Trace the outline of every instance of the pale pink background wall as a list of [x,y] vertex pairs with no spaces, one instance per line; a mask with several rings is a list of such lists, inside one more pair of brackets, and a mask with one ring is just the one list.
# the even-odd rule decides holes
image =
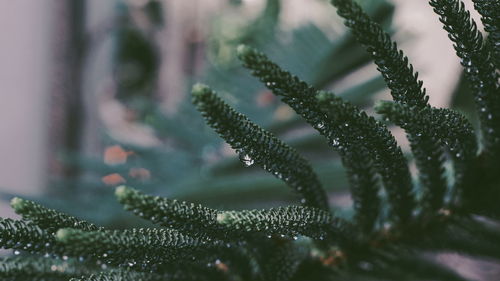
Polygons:
[[[28,194],[41,193],[46,179],[44,167],[47,125],[46,119],[47,113],[47,102],[49,77],[47,71],[50,67],[49,54],[49,23],[51,15],[50,5],[44,1],[18,0],[14,1],[0,1],[0,100],[0,191]],[[0,204],[0,214],[4,216],[11,213],[4,206]]]

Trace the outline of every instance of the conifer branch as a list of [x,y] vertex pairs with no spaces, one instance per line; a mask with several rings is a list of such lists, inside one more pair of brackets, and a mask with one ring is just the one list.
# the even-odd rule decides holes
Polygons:
[[315,97],[317,91],[299,78],[280,68],[263,54],[249,47],[242,45],[238,47],[238,55],[246,68],[252,69],[252,74],[260,79],[274,93],[279,96],[310,124],[329,140],[330,145],[340,154],[343,164],[347,171],[349,181],[349,185],[355,200],[354,205],[357,221],[361,228],[366,231],[371,231],[379,212],[379,201],[377,196],[373,196],[379,189],[371,161],[365,157],[367,152],[363,147],[355,147],[358,135],[347,134],[351,129],[346,127],[343,119],[331,125],[333,118],[326,117]]
[[269,248],[264,250],[265,258],[262,265],[263,279],[265,281],[285,281],[292,280],[299,266],[308,255],[308,252],[306,248],[300,245],[288,241],[283,243],[277,244]]
[[[371,160],[365,157],[370,153],[363,147],[356,146],[356,142],[349,142],[343,141],[344,145],[339,145],[340,153],[342,161],[342,165],[345,167],[349,183],[349,188],[353,202],[353,207],[355,211],[355,218],[356,224],[363,232],[368,233],[373,231],[376,221],[380,214],[380,205],[381,201],[378,194],[380,187],[376,173]],[[343,138],[337,138],[340,140]]]
[[[444,163],[445,160],[443,152],[442,145],[436,137],[434,132],[428,132],[429,124],[423,124],[412,118],[411,114],[407,114],[404,118],[396,119],[400,122],[393,121],[394,115],[402,112],[393,113],[398,110],[396,104],[388,102],[386,103],[379,103],[376,107],[376,111],[397,124],[399,126],[405,125],[404,127],[419,171],[419,178],[422,191],[422,196],[421,201],[423,209],[422,211],[426,213],[429,212],[434,213],[438,210],[443,207],[447,184],[445,176]],[[415,111],[419,111],[419,108],[411,108]]]
[[131,280],[150,281],[165,281],[178,280],[180,279],[169,278],[169,276],[165,275],[156,274],[152,273],[136,272],[128,270],[112,270],[110,271],[102,272],[95,274],[78,278],[73,278],[69,281],[127,281]]
[[28,278],[31,280],[67,280],[72,277],[86,274],[87,272],[96,269],[88,266],[83,266],[81,262],[77,262],[73,260],[64,261],[59,259],[54,259],[34,257],[11,257],[0,259],[0,278],[3,280],[24,280]]
[[[415,156],[422,159],[416,161],[422,161],[421,166],[427,166],[423,169],[429,170],[433,167],[427,167],[435,163],[426,161],[425,157],[430,157],[433,162],[433,151],[429,151],[426,147],[418,143],[421,137],[427,137],[434,142],[430,148],[436,149],[438,146],[445,146],[449,149],[451,156],[454,161],[455,173],[455,192],[461,192],[468,186],[470,186],[469,178],[471,170],[471,165],[477,152],[477,144],[475,135],[472,126],[464,116],[458,113],[448,109],[438,109],[429,107],[421,108],[417,108],[391,102],[380,102],[376,107],[376,111],[416,137],[408,139],[414,142],[413,147],[417,147],[419,151],[414,151]],[[430,205],[434,211],[439,208],[444,194],[444,190],[440,189],[426,189],[424,197],[425,203]],[[430,186],[423,187],[430,188]]]
[[61,254],[62,248],[56,242],[53,236],[30,222],[7,219],[0,218],[0,248],[22,250],[29,252],[36,253],[49,253]]
[[301,157],[296,150],[288,146],[269,132],[264,130],[257,125],[253,123],[245,116],[235,111],[225,103],[208,87],[204,85],[198,84],[193,87],[193,102],[204,117],[209,125],[240,154],[242,161],[248,165],[255,163],[259,164],[262,168],[281,179],[301,195],[303,204],[325,210],[329,209],[326,195],[321,185],[312,169],[306,160]]
[[102,258],[106,260],[117,264],[128,263],[143,265],[158,263],[162,263],[174,259],[189,256],[193,253],[194,249],[208,249],[208,245],[206,241],[202,241],[198,239],[190,237],[172,229],[161,229],[157,228],[95,231],[85,231],[74,229],[66,228],[59,230],[56,234],[56,240],[65,245],[72,255],[81,255],[92,256],[96,258]]
[[422,191],[421,204],[424,213],[434,213],[443,207],[445,196],[447,189],[447,180],[446,180],[444,164],[446,159],[444,155],[444,151],[438,139],[437,139],[431,135],[425,133],[425,127],[421,128],[418,126],[412,125],[407,127],[406,131],[408,140],[419,172],[419,180]]
[[285,207],[274,208],[267,210],[256,210],[226,211],[220,212],[217,216],[217,222],[227,228],[237,232],[252,232],[263,233],[267,235],[278,235],[290,238],[299,235],[305,235],[314,238],[323,238],[335,223],[335,219],[327,212],[314,208],[299,206],[289,206]]
[[329,139],[332,140],[331,144],[341,156],[343,165],[347,168],[347,172],[351,194],[353,200],[357,225],[365,232],[372,231],[377,218],[380,212],[380,200],[378,193],[380,188],[372,160],[366,157],[371,153],[365,144],[364,137],[364,132],[353,121],[358,117],[359,111],[356,107],[331,94],[324,92],[319,92],[317,96],[318,104],[320,109],[324,108],[330,122],[326,123],[322,126]]
[[484,26],[485,31],[489,33],[489,35],[487,39],[487,43],[491,49],[492,54],[493,58],[492,61],[495,65],[498,70],[500,67],[500,1],[484,0],[473,0],[475,9],[480,13],[482,22]]
[[358,41],[366,47],[368,52],[373,57],[374,61],[385,80],[395,101],[413,106],[423,107],[427,105],[428,101],[425,90],[422,88],[423,82],[418,79],[418,73],[414,73],[413,66],[408,63],[408,59],[401,50],[399,50],[396,43],[391,41],[390,35],[383,31],[380,25],[372,20],[362,9],[357,3],[352,0],[331,0],[331,3],[338,9],[337,13],[345,19],[345,25],[350,28]]
[[[327,114],[329,120],[336,120],[332,125],[333,130],[342,132],[341,134],[350,136],[347,143],[352,145],[352,151],[365,151],[363,158],[355,159],[358,163],[369,161],[365,156],[370,156],[375,166],[375,171],[379,173],[381,177],[389,197],[389,201],[391,205],[391,217],[396,219],[400,222],[405,222],[409,220],[414,209],[415,205],[412,190],[411,176],[407,167],[407,163],[400,148],[392,135],[384,125],[377,121],[355,106],[330,93],[324,92],[319,92],[316,97],[323,113]],[[362,190],[353,189],[353,196],[356,201],[359,193],[360,214],[367,214],[367,212],[378,212],[374,207],[378,204],[377,189],[370,189],[365,186]]]
[[480,117],[484,149],[491,159],[497,159],[500,155],[500,101],[499,76],[490,58],[490,48],[483,42],[483,38],[481,34],[478,30],[475,22],[471,19],[470,14],[466,9],[462,1],[454,0],[430,0],[430,4],[439,16],[444,28],[449,34],[449,38],[453,41],[456,52],[459,57],[464,68],[469,82],[474,92],[476,104]]
[[[238,55],[244,66],[252,70],[252,74],[257,77],[271,90],[300,115],[317,130],[328,139],[331,145],[338,151],[349,174],[351,190],[362,190],[368,194],[374,194],[374,190],[378,190],[373,174],[373,167],[380,173],[391,202],[393,219],[402,222],[408,221],[414,208],[411,178],[406,161],[394,138],[386,128],[349,103],[341,100],[328,93],[318,91],[272,62],[262,53],[252,48],[241,45],[238,49]],[[379,213],[371,213],[372,218],[360,218],[363,229],[370,229],[374,219]],[[361,208],[374,209],[378,203],[375,197],[369,196],[375,200]],[[367,157],[367,152],[372,154],[373,158]],[[363,212],[368,217],[368,213]]]
[[23,217],[24,220],[31,221],[39,227],[52,233],[61,228],[65,228],[69,227],[89,231],[102,229],[89,222],[78,219],[74,217],[43,206],[32,201],[16,197],[11,200],[11,205],[15,212]]
[[124,186],[120,186],[116,190],[115,194],[121,204],[123,204],[126,210],[132,211],[137,215],[160,225],[180,230],[186,233],[203,233],[202,237],[208,235],[215,237],[227,237],[227,232],[221,225],[217,223],[217,210],[211,209],[198,204],[191,203],[155,196],[146,195],[132,188]]
[[201,238],[216,238],[227,241],[227,238],[242,235],[246,237],[250,234],[254,236],[258,233],[269,235],[282,235],[290,237],[301,235],[306,235],[316,238],[323,236],[330,230],[336,220],[327,212],[316,208],[297,206],[291,206],[265,210],[227,211],[220,211],[191,203],[182,202],[156,196],[147,195],[128,187],[122,186],[117,188],[116,193],[120,203],[124,204],[127,210],[131,210],[143,217],[161,225],[181,230],[187,233],[200,234]]
[[[178,265],[178,269],[173,271],[174,272],[162,273],[146,272],[134,271],[130,269],[112,269],[89,275],[70,279],[70,281],[139,281],[179,281],[198,280],[203,281],[214,280],[213,275],[215,274],[195,274],[199,273],[191,268],[191,270],[185,269],[182,272]],[[219,278],[215,280],[220,280],[220,274]]]

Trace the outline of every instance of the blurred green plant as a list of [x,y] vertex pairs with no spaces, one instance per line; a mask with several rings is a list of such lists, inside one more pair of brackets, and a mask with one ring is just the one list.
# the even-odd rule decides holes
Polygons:
[[[144,147],[105,137],[105,143],[112,147],[119,144],[124,151],[132,152],[123,163],[110,165],[99,159],[67,154],[64,160],[71,165],[77,165],[85,176],[77,179],[57,180],[52,184],[55,194],[51,194],[51,200],[41,200],[52,207],[69,211],[96,222],[123,226],[139,223],[119,212],[118,204],[105,199],[96,207],[94,197],[107,198],[112,191],[103,184],[103,178],[112,185],[124,182],[146,191],[206,203],[213,206],[241,207],[274,204],[294,198],[289,192],[280,188],[282,183],[254,168],[245,169],[240,166],[238,156],[231,153],[215,134],[206,128],[188,99],[181,102],[175,115],[165,115],[161,107],[156,103],[152,93],[158,66],[156,62],[158,45],[149,34],[133,24],[130,10],[124,3],[120,8],[120,15],[114,29],[116,50],[115,54],[115,78],[118,84],[117,99],[124,103],[137,116],[135,121],[153,128],[156,136],[164,145],[160,147]],[[333,41],[319,26],[309,23],[292,30],[286,30],[280,25],[281,1],[269,0],[259,16],[229,33],[236,36],[228,36],[224,29],[233,28],[230,22],[231,18],[222,16],[213,21],[213,27],[208,35],[207,56],[200,76],[191,78],[231,92],[224,94],[238,110],[244,112],[258,123],[280,136],[284,136],[290,144],[315,161],[315,168],[322,183],[336,178],[337,185],[327,186],[327,190],[343,192],[347,189],[347,179],[340,161],[319,136],[309,129],[306,123],[292,113],[255,79],[246,75],[244,68],[236,61],[234,51],[237,44],[250,43],[268,52],[280,63],[316,87],[327,87],[369,64],[370,58],[358,44],[350,33],[339,34]],[[360,106],[369,105],[372,95],[386,88],[383,78],[375,74],[358,78],[359,83],[339,93],[342,97]],[[384,1],[364,1],[363,5],[370,15],[383,26],[389,27],[392,18],[393,6]],[[155,0],[143,10],[153,25],[163,25],[159,10],[163,8]],[[69,194],[64,191],[67,184],[80,186]],[[77,192],[78,202],[67,203]]]

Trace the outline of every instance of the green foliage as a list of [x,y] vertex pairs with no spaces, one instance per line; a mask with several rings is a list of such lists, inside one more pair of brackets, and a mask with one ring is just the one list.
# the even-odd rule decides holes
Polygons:
[[492,61],[498,69],[500,62],[500,44],[499,46],[500,38],[500,11],[500,4],[498,1],[478,0],[473,0],[475,8],[481,15],[481,20],[484,26],[486,32],[488,32],[489,36],[487,40],[490,48],[492,52],[493,59]]
[[0,242],[2,247],[15,249],[16,251],[23,250],[27,250],[36,253],[44,253],[49,252],[58,254],[62,253],[63,250],[61,246],[56,244],[56,241],[51,233],[46,232],[36,225],[26,221],[20,221],[9,219],[0,219],[0,232],[1,230]]
[[93,270],[97,270],[97,266],[84,266],[82,263],[72,259],[70,260],[58,260],[36,257],[12,257],[8,258],[2,258],[0,261],[0,277],[4,280],[18,280],[22,278],[26,280],[68,280],[73,276],[84,275]]
[[200,205],[159,197],[150,196],[142,193],[134,189],[123,186],[116,188],[116,196],[119,202],[123,204],[126,210],[132,210],[136,215],[166,227],[176,228],[189,233],[198,232],[206,232],[214,234],[223,235],[224,233],[217,222],[217,211]]
[[[125,150],[134,152],[124,164],[106,165],[100,157],[78,154],[64,159],[71,165],[77,165],[83,176],[62,181],[57,179],[49,185],[52,192],[50,198],[35,198],[38,202],[103,225],[117,227],[131,227],[141,223],[124,214],[111,195],[112,191],[103,188],[101,177],[117,172],[125,179],[127,184],[149,193],[191,201],[201,200],[214,207],[222,205],[233,208],[250,207],[266,204],[276,205],[276,201],[291,202],[294,198],[288,189],[281,188],[283,182],[254,168],[245,169],[235,154],[227,155],[223,141],[206,127],[193,106],[188,94],[177,108],[177,113],[166,116],[155,98],[150,99],[158,70],[139,72],[133,70],[152,66],[147,59],[150,55],[135,52],[134,57],[116,56],[113,62],[117,81],[122,77],[132,81],[125,83],[118,83],[117,96],[134,115],[134,121],[150,127],[162,144],[150,148],[128,143],[126,139],[116,139],[105,134],[103,144],[108,145],[120,144]],[[219,91],[220,95],[234,108],[279,137],[285,137],[288,143],[309,159],[321,182],[336,178],[336,186],[324,186],[328,190],[342,190],[347,188],[345,173],[339,160],[323,141],[322,137],[303,129],[307,126],[298,116],[294,116],[255,79],[247,74],[235,55],[237,45],[242,42],[257,47],[273,57],[278,63],[318,88],[337,83],[350,73],[356,72],[370,62],[370,58],[347,31],[342,30],[332,38],[330,29],[322,28],[312,23],[306,23],[291,30],[282,24],[276,24],[282,12],[280,1],[268,0],[266,7],[254,21],[248,22],[239,15],[235,25],[234,14],[245,13],[245,5],[231,7],[210,20],[206,36],[207,44],[192,44],[196,54],[206,53],[199,61],[197,57],[189,68],[196,72],[186,78],[190,81],[196,79]],[[141,24],[143,16],[152,19],[133,3],[124,2],[117,7],[120,19],[111,31],[109,40],[114,41],[117,56],[123,48],[132,50],[137,43],[129,39],[123,31],[131,30],[141,32],[141,40],[155,40],[151,36],[159,26],[150,26],[151,30]],[[349,85],[338,94],[357,105],[365,105],[371,102],[369,98],[384,88],[384,80],[374,72]],[[370,15],[386,27],[391,21],[393,6],[385,1],[363,1],[363,6]],[[130,175],[130,169],[147,168],[151,177],[145,180]],[[149,50],[158,53],[159,42],[150,42]],[[103,201],[96,206],[94,200],[97,195]],[[140,12],[140,17],[130,17],[134,12]],[[323,0],[312,0],[327,6]],[[141,84],[145,87],[128,87]],[[146,76],[148,83],[141,83]],[[331,9],[332,17],[336,13]]]
[[113,270],[115,271],[103,272],[97,274],[93,274],[87,277],[77,278],[73,278],[69,281],[120,281],[133,280],[152,281],[156,281],[183,280],[181,279],[174,278],[168,275],[149,274],[130,271],[119,270]]
[[332,3],[337,9],[338,14],[345,19],[345,25],[349,27],[358,41],[365,46],[367,50],[371,55],[380,72],[383,76],[388,86],[395,101],[415,106],[422,107],[427,105],[428,99],[422,86],[423,83],[418,79],[418,74],[413,72],[413,66],[408,64],[408,58],[397,48],[397,44],[391,40],[389,34],[383,31],[381,27],[368,16],[356,2],[349,0],[331,0]]
[[377,112],[406,130],[413,137],[409,139],[412,146],[412,150],[421,173],[421,183],[423,190],[423,203],[430,203],[425,207],[435,211],[442,206],[446,189],[445,180],[442,176],[444,160],[439,153],[444,145],[447,148],[454,162],[455,174],[455,193],[471,187],[471,182],[467,182],[473,161],[477,153],[477,147],[476,138],[472,126],[464,116],[452,110],[427,107],[421,109],[389,102],[381,102],[376,107]]
[[245,165],[250,166],[255,163],[259,164],[262,168],[284,181],[301,195],[303,204],[322,209],[328,209],[327,205],[326,196],[316,176],[307,162],[293,149],[268,132],[255,125],[243,115],[236,112],[215,95],[213,91],[206,86],[198,84],[193,87],[193,102],[206,119],[208,124],[212,126],[230,146],[239,153],[241,159]]
[[[296,150],[230,107],[207,86],[198,84],[193,87],[193,102],[210,126],[240,154],[240,160],[247,166],[255,164],[282,180],[300,195],[303,205],[289,205],[268,209],[246,210],[223,210],[146,194],[125,186],[116,189],[116,197],[125,208],[160,226],[119,230],[103,228],[21,198],[12,199],[13,209],[22,216],[22,220],[0,219],[0,246],[24,252],[23,258],[6,258],[0,266],[0,276],[17,280],[66,280],[71,277],[75,280],[423,280],[467,280],[424,255],[429,252],[450,251],[478,257],[500,259],[500,232],[492,221],[500,217],[500,177],[494,173],[498,163],[498,89],[498,73],[490,53],[497,44],[485,44],[466,11],[457,0],[430,1],[450,35],[465,68],[477,102],[483,134],[483,146],[479,147],[471,123],[458,112],[431,107],[422,86],[407,59],[385,33],[352,0],[332,1],[358,40],[367,47],[392,93],[394,102],[381,102],[376,107],[377,112],[406,131],[419,172],[418,184],[412,183],[408,162],[387,127],[355,106],[332,93],[320,91],[281,68],[261,52],[246,46],[239,47],[237,52],[245,67],[319,132],[340,156],[347,171],[353,200],[354,220],[344,220],[329,208],[328,196],[308,163]],[[494,32],[489,6],[477,0],[476,5],[488,26]],[[445,164],[454,163],[450,182],[444,175]],[[29,254],[46,254],[48,259],[39,260]]]
[[217,215],[217,222],[227,228],[238,231],[247,232],[258,232],[265,233],[269,235],[279,235],[282,237],[292,237],[296,239],[295,235],[304,235],[316,238],[324,237],[333,223],[333,219],[329,213],[317,209],[295,206],[288,206],[267,210],[256,210],[230,211],[222,212]]
[[11,205],[15,212],[23,217],[24,220],[31,221],[41,228],[49,232],[54,232],[61,228],[69,227],[89,231],[99,230],[99,227],[87,221],[80,220],[72,216],[70,216],[52,209],[47,208],[32,201],[16,197],[11,200]]
[[195,248],[203,244],[200,240],[184,235],[175,230],[154,228],[150,229],[105,230],[99,231],[85,231],[74,229],[63,228],[58,231],[55,236],[58,242],[65,245],[69,254],[85,256],[103,257],[115,264],[123,264],[127,263],[136,264],[139,262],[146,262],[146,264],[157,264],[171,261],[177,258],[182,254],[182,256],[188,255],[190,248]]
[[[270,61],[265,55],[249,47],[241,46],[239,50],[239,56],[245,66],[252,70],[253,75],[259,77],[262,82],[300,115],[317,130],[328,139],[330,144],[338,151],[348,171],[351,186],[355,199],[359,199],[376,206],[370,207],[359,202],[359,208],[377,209],[376,198],[377,189],[374,184],[373,175],[369,169],[377,169],[381,176],[394,208],[393,217],[403,222],[409,218],[412,206],[410,174],[400,149],[394,139],[386,129],[364,113],[360,113],[356,107],[320,92]],[[368,162],[373,159],[362,157],[367,154],[373,154],[374,168]],[[371,228],[373,221],[369,221],[365,223],[367,229]],[[364,155],[362,151],[365,146],[367,150]],[[351,122],[359,123],[351,126]],[[370,211],[362,213],[368,215]],[[377,216],[376,210],[373,215]]]
[[[448,32],[458,56],[465,69],[466,76],[473,91],[476,104],[481,122],[481,127],[483,140],[483,144],[492,164],[497,160],[500,155],[500,116],[496,113],[500,111],[500,95],[497,94],[500,90],[498,84],[500,77],[496,69],[495,64],[498,68],[498,60],[496,63],[492,58],[492,49],[490,45],[485,43],[482,35],[478,30],[475,22],[471,20],[469,11],[466,10],[462,2],[451,0],[444,1],[430,1],[431,5],[439,16],[444,28]],[[494,31],[492,39],[493,45],[498,45],[498,35]],[[483,17],[487,27],[492,31],[491,19]],[[478,3],[475,6],[480,8],[484,16],[485,6]],[[493,3],[491,11],[495,11]],[[498,27],[498,20],[496,24]]]

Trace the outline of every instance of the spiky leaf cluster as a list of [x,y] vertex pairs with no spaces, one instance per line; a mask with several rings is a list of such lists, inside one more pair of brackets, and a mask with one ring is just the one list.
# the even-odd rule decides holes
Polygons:
[[219,98],[215,94],[211,89],[204,85],[198,84],[193,87],[193,100],[199,111],[203,114],[207,121],[239,154],[244,163],[251,165],[255,162],[262,166],[262,168],[283,180],[302,196],[301,202],[309,206],[323,209],[327,209],[326,195],[319,182],[316,176],[309,165],[295,150],[284,143],[271,134],[250,121],[247,117],[237,112],[226,104]]
[[[367,217],[370,213],[370,218],[361,218],[365,229],[371,229],[378,214],[373,208],[377,208],[377,197],[373,196],[378,190],[375,171],[379,173],[389,197],[393,211],[391,217],[401,222],[408,220],[413,205],[411,193],[411,180],[409,171],[400,149],[387,129],[349,103],[333,98],[329,98],[329,94],[318,91],[297,77],[282,69],[257,50],[244,46],[239,46],[239,56],[245,66],[252,70],[252,74],[260,79],[274,93],[279,96],[310,124],[328,139],[329,143],[338,151],[348,171],[352,193],[361,195],[354,198],[361,200],[365,197],[367,205],[362,205],[358,200],[355,204],[357,208],[369,208],[373,212],[363,212]],[[365,157],[368,153],[369,157]]]
[[388,86],[395,101],[419,107],[427,106],[428,102],[428,97],[425,91],[422,87],[422,81],[418,80],[418,73],[414,73],[413,66],[409,64],[408,59],[404,54],[391,39],[388,33],[384,32],[380,25],[373,21],[362,9],[359,4],[351,0],[332,0],[331,2],[337,9],[338,14],[345,19],[345,25],[350,28],[358,41],[365,46],[367,50],[371,55],[380,72],[383,76]]
[[[485,41],[482,35],[478,30],[476,23],[471,19],[469,11],[466,10],[464,3],[456,0],[432,0],[430,3],[436,13],[440,16],[440,20],[443,24],[444,28],[449,34],[449,38],[453,41],[455,50],[463,65],[470,85],[474,92],[474,96],[481,121],[483,143],[486,152],[490,153],[491,161],[495,161],[500,155],[500,117],[498,113],[500,110],[500,91],[499,87],[500,77],[496,69],[498,62],[495,63],[492,57],[492,48]],[[496,17],[496,23],[487,15],[484,17],[486,11],[483,3],[476,3],[476,7],[480,7],[488,29],[492,30],[493,25],[498,27],[498,14]],[[494,37],[499,35],[493,32],[491,39],[494,45],[498,45],[500,41]],[[493,9],[488,9],[488,11],[496,11]],[[495,6],[499,7],[498,2]]]
[[[353,0],[332,0],[339,14],[372,56],[395,101],[380,102],[375,108],[377,113],[406,131],[418,172],[418,180],[412,181],[408,161],[386,125],[333,93],[316,89],[278,66],[262,53],[248,46],[238,47],[238,55],[246,68],[319,132],[339,155],[348,175],[355,216],[352,221],[339,218],[330,209],[328,196],[308,162],[296,150],[233,109],[206,85],[198,84],[193,87],[193,102],[208,123],[240,156],[241,161],[247,166],[255,164],[280,179],[297,193],[301,203],[260,210],[224,210],[147,194],[126,186],[116,188],[116,197],[124,208],[153,223],[155,227],[119,230],[104,228],[21,198],[14,198],[11,204],[22,220],[0,219],[0,245],[24,256],[2,259],[0,265],[0,277],[6,280],[82,280],[94,281],[147,280],[391,280],[467,280],[461,276],[426,257],[424,253],[443,251],[459,252],[473,256],[500,259],[500,231],[493,220],[500,218],[500,178],[497,174],[499,162],[500,102],[498,74],[498,1],[474,0],[489,36],[486,42],[460,0],[431,0],[430,4],[435,10],[454,44],[474,93],[481,124],[482,137],[478,141],[472,125],[459,112],[429,106],[427,94],[407,58],[380,26],[370,19]],[[452,164],[452,176],[446,176],[448,163]]]
[[11,257],[9,258],[4,258],[0,259],[0,278],[3,280],[18,280],[21,278],[32,280],[68,280],[73,276],[84,275],[88,272],[96,269],[95,267],[82,265],[84,264],[75,260],[55,260],[37,257],[36,258],[30,257]]
[[475,8],[479,12],[481,16],[481,20],[484,26],[485,31],[487,31],[489,35],[487,39],[487,43],[492,52],[493,59],[491,60],[498,70],[500,66],[500,11],[500,2],[496,1],[482,0],[473,0]]

